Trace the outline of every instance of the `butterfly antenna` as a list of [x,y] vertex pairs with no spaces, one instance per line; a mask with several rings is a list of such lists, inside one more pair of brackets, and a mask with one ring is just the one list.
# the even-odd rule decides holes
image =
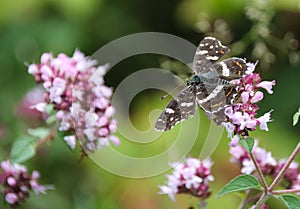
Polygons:
[[171,95],[171,93],[175,91],[175,90],[181,86],[182,85],[179,85],[173,89],[168,93],[161,97],[160,100],[162,100],[166,98],[167,96]]

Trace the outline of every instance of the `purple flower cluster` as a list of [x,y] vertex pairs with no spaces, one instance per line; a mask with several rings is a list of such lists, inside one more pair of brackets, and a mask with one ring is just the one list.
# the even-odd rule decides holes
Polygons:
[[11,164],[8,160],[1,162],[0,173],[0,183],[3,187],[3,191],[5,200],[12,208],[19,205],[22,202],[26,200],[29,196],[32,190],[35,194],[44,193],[45,195],[47,188],[39,184],[38,181],[40,175],[38,171],[33,171],[31,175],[27,172],[27,167],[17,164]]
[[[252,152],[262,172],[265,176],[269,176],[276,177],[284,165],[286,160],[282,159],[276,162],[276,159],[272,157],[272,153],[267,151],[264,149],[258,146],[258,142],[255,140],[255,144],[252,150]],[[244,147],[239,145],[231,148],[230,149],[231,158],[231,162],[235,163],[241,168],[241,173],[248,174],[254,174],[256,170],[254,165],[248,153]],[[293,162],[288,169],[284,176],[284,180],[281,186],[283,186],[287,189],[300,189],[300,172],[297,163]]]
[[190,194],[204,200],[210,196],[209,185],[209,181],[213,181],[214,177],[211,174],[210,169],[213,163],[208,159],[201,162],[199,159],[193,158],[188,158],[182,163],[175,163],[171,165],[174,169],[172,175],[167,175],[167,185],[159,186],[160,190],[160,194],[168,194],[168,195],[172,201],[175,201],[175,194],[184,193]]
[[225,108],[224,112],[227,117],[226,121],[221,124],[226,128],[228,133],[228,137],[232,138],[231,146],[236,146],[240,136],[248,136],[248,131],[252,131],[256,129],[257,126],[259,126],[261,130],[265,130],[268,131],[267,123],[271,121],[270,116],[271,111],[266,113],[262,117],[257,117],[257,111],[259,108],[256,103],[262,100],[264,95],[262,91],[260,91],[261,88],[265,89],[269,94],[273,94],[272,88],[275,84],[275,81],[262,81],[259,74],[253,72],[255,68],[256,64],[247,63],[248,69],[245,75],[239,80],[235,80],[237,87],[237,92],[240,96],[239,101]]
[[76,139],[80,139],[83,146],[88,151],[92,152],[96,149],[101,149],[102,146],[108,146],[111,142],[116,145],[119,145],[119,140],[116,136],[112,135],[116,130],[117,126],[116,120],[112,119],[115,110],[110,101],[112,94],[112,89],[106,86],[103,78],[107,71],[109,65],[95,67],[96,61],[84,56],[82,52],[76,50],[71,58],[62,53],[55,57],[49,53],[44,53],[41,57],[41,64],[33,64],[29,66],[28,72],[34,76],[37,83],[41,83],[46,91],[45,101],[35,105],[36,109],[42,112],[45,111],[47,104],[52,104],[57,112],[56,117],[59,122],[59,130],[70,134],[63,138],[73,150],[76,144]]

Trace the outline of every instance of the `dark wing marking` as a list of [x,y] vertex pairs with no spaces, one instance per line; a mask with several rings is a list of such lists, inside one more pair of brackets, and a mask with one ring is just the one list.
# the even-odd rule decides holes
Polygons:
[[223,79],[228,80],[238,79],[242,77],[245,73],[247,69],[246,61],[243,59],[234,57],[232,58],[226,59],[217,63],[213,64],[212,68],[217,71],[218,75]]
[[219,40],[213,37],[205,37],[200,43],[197,49],[194,57],[193,66],[193,70],[197,73],[206,73],[211,69],[208,69],[208,65],[209,66],[213,63],[214,63],[230,51],[230,49],[222,44]]
[[197,102],[205,112],[215,113],[222,109],[227,105],[233,104],[237,97],[236,86],[230,86],[219,85],[215,86],[207,86],[205,90],[200,91],[196,93]]
[[211,119],[218,125],[222,124],[222,122],[227,122],[228,119],[224,111],[225,111],[225,108],[222,109],[215,113],[207,113],[209,118]]
[[167,106],[158,119],[155,125],[155,129],[158,131],[164,131],[172,129],[177,123],[188,118],[189,116],[193,116],[195,114],[196,108],[195,87],[193,86],[188,86],[179,93]]
[[226,104],[226,99],[225,95],[224,86],[222,85],[212,87],[212,86],[207,87],[205,91],[198,92],[196,93],[197,101],[197,102],[201,107],[204,111],[212,113],[216,112],[223,108]]

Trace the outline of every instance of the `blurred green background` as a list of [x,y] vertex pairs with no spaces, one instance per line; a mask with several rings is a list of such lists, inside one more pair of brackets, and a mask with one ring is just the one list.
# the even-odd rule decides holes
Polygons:
[[[292,117],[300,105],[299,85],[300,71],[298,44],[300,37],[300,2],[296,0],[255,0],[251,1],[231,0],[177,0],[169,1],[135,0],[128,1],[116,0],[43,0],[0,0],[0,108],[0,128],[5,131],[0,137],[0,160],[7,159],[13,141],[29,127],[28,120],[20,119],[16,113],[16,107],[26,92],[35,86],[34,78],[27,74],[26,63],[38,62],[42,53],[51,51],[55,54],[62,52],[71,55],[77,47],[87,55],[91,55],[103,45],[120,37],[134,33],[151,31],[169,33],[183,38],[197,45],[204,36],[213,34],[233,49],[231,55],[246,57],[249,61],[261,60],[258,69],[264,80],[277,80],[273,95],[267,95],[261,103],[261,114],[273,108],[272,117],[274,121],[269,126],[270,132],[255,131],[253,135],[259,139],[262,146],[272,151],[276,159],[287,157],[299,140],[299,127],[292,127]],[[20,208],[37,209],[59,208],[68,209],[156,209],[161,208],[187,209],[193,200],[190,196],[180,195],[175,203],[171,202],[167,196],[157,194],[158,190],[157,185],[161,185],[165,180],[164,175],[143,179],[131,179],[119,177],[109,173],[98,167],[87,158],[80,161],[80,151],[71,152],[62,140],[56,139],[53,143],[43,146],[35,158],[26,164],[32,169],[38,169],[42,173],[41,183],[55,185],[55,189],[44,196],[33,197]],[[223,138],[212,158],[214,162],[213,171],[216,181],[212,183],[213,196],[209,200],[208,208],[221,208],[226,204],[226,208],[237,208],[240,198],[232,194],[219,198],[213,197],[220,188],[240,171],[237,167],[229,163],[228,140],[225,133]],[[148,114],[154,108],[163,108],[170,97],[163,102],[158,101],[163,92],[153,91],[142,92],[132,103],[131,114],[133,123],[141,130],[149,129]],[[161,67],[161,56],[148,54],[129,58],[115,66],[114,73],[109,73],[106,78],[107,84],[116,88],[125,76],[142,68]],[[133,143],[123,148],[116,148],[137,156],[142,155],[150,156],[162,147],[172,143],[172,138],[165,144],[164,139],[154,146],[149,145],[148,153],[140,153]],[[199,135],[190,156],[198,157],[205,136]],[[208,121],[201,111],[201,129],[208,128]],[[283,208],[278,201],[272,200],[270,208]],[[178,128],[175,128],[173,134],[177,134]]]

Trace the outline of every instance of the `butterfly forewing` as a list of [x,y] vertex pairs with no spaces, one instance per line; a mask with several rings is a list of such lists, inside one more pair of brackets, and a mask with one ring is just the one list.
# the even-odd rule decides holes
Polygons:
[[219,40],[213,37],[205,37],[200,43],[196,51],[196,53],[194,57],[193,66],[193,70],[197,73],[202,73],[202,74],[206,73],[210,70],[209,67],[212,63],[214,63],[230,51],[228,47],[224,46]]
[[234,57],[232,58],[226,59],[217,63],[213,64],[212,68],[217,72],[220,78],[227,80],[239,79],[240,78],[244,75],[247,68],[246,61],[243,59]]
[[195,86],[188,86],[177,95],[167,106],[158,119],[155,125],[155,129],[159,131],[164,131],[172,129],[177,123],[188,118],[191,114],[192,117],[195,113],[196,109]]

